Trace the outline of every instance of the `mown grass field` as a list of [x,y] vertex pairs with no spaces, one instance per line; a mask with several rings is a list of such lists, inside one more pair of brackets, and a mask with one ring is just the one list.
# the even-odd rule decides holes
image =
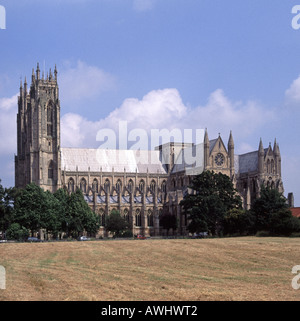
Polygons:
[[147,300],[300,300],[300,290],[294,290],[290,284],[294,276],[291,272],[294,265],[300,265],[300,238],[272,238],[242,237],[244,238],[160,240],[97,241],[52,243],[8,243],[0,244],[0,264],[6,268],[6,290],[0,290],[0,300]]

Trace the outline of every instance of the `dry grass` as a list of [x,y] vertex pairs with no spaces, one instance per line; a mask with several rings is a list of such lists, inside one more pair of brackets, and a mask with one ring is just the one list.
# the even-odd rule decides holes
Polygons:
[[6,290],[0,290],[0,300],[148,300],[295,300],[299,300],[300,292],[291,288],[291,281],[294,276],[291,272],[293,265],[300,265],[300,239],[286,238],[266,238],[247,237],[241,238],[186,240],[167,240],[97,241],[85,242],[22,244],[14,243],[0,244],[0,264],[6,268]]

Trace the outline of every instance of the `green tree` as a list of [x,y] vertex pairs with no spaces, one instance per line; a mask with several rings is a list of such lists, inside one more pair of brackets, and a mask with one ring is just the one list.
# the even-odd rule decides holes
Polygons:
[[252,234],[254,230],[255,220],[254,216],[253,215],[250,211],[243,210],[238,208],[235,208],[230,210],[225,214],[224,221],[223,226],[224,224],[224,234],[241,234],[239,235],[248,234]]
[[287,235],[293,232],[296,232],[300,230],[299,219],[293,217],[288,207],[286,199],[277,189],[273,189],[268,187],[262,186],[261,188],[260,197],[254,201],[251,211],[252,211],[254,215],[256,220],[255,227],[257,231],[269,231],[271,234],[276,235],[278,234]]
[[59,206],[57,209],[56,216],[59,226],[59,232],[68,235],[68,225],[71,221],[71,217],[69,214],[69,202],[70,197],[67,191],[66,190],[61,188],[57,190],[54,194],[54,196],[58,202]]
[[24,241],[28,238],[29,234],[29,230],[17,223],[12,223],[9,227],[6,232],[6,235],[7,239],[12,240]]
[[14,188],[4,188],[1,184],[1,179],[0,181],[0,231],[5,232],[13,221],[14,201],[16,193],[17,195],[17,190]]
[[44,208],[46,209],[42,214],[41,212],[40,220],[41,218],[40,224],[41,228],[45,229],[47,238],[48,238],[50,233],[52,237],[56,238],[58,234],[61,229],[61,222],[58,215],[59,215],[60,203],[54,196],[53,194],[48,191],[47,191],[45,192],[44,193],[44,202],[45,200]]
[[52,214],[52,208],[49,208],[49,194],[46,194],[40,187],[33,183],[26,186],[20,193],[16,198],[15,203],[14,218],[14,222],[17,223],[31,231],[32,235],[40,230],[38,229],[47,228],[47,221],[46,217]]
[[205,171],[198,175],[195,176],[190,187],[193,192],[189,194],[187,194],[180,204],[189,216],[190,223],[188,227],[190,232],[197,232],[197,233],[209,230],[214,235],[222,232],[223,228],[224,218],[228,211],[234,208],[241,208],[241,200],[233,186],[232,182],[228,176],[221,173],[216,173],[212,171]]
[[129,228],[129,225],[127,221],[120,215],[119,211],[116,210],[112,210],[106,221],[106,229],[115,235],[114,236],[114,237],[118,237],[119,236]]
[[74,237],[77,237],[85,231],[86,231],[90,234],[95,234],[99,228],[99,227],[96,215],[92,211],[85,200],[83,194],[78,188],[76,192],[71,194],[68,200],[68,204],[67,211],[65,216],[68,234]]

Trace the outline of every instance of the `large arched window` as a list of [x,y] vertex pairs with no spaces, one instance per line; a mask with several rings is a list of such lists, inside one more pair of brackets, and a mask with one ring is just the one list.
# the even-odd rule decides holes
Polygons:
[[128,209],[124,209],[124,220],[129,223],[129,213]]
[[49,164],[48,171],[48,179],[53,179],[54,177],[54,165],[52,159]]
[[84,193],[86,193],[87,189],[87,184],[85,179],[83,177],[80,182],[80,190]]
[[110,183],[109,179],[106,179],[104,185],[104,189],[106,193],[109,193],[110,191]]
[[105,213],[104,209],[101,208],[99,211],[99,222],[100,226],[105,226]]
[[130,179],[128,183],[128,190],[131,194],[133,191],[133,181]]
[[271,163],[271,173],[274,174],[275,172],[274,160],[272,158]]
[[144,193],[144,190],[145,184],[144,180],[141,180],[139,184],[139,187],[140,193]]
[[92,188],[93,192],[99,193],[98,192],[98,180],[96,179],[94,179],[92,184]]
[[154,222],[153,217],[153,211],[150,209],[149,208],[147,215],[147,222],[149,227],[151,227],[155,224],[152,223]]
[[267,165],[267,172],[269,175],[270,172],[270,168],[271,170],[270,166],[271,168],[270,161],[268,158]]
[[50,102],[47,107],[47,136],[52,136],[53,130],[53,107],[52,102]]
[[116,184],[116,190],[118,194],[120,194],[122,190],[122,183],[120,179],[119,179]]
[[155,191],[156,184],[154,180],[152,180],[150,185],[150,189],[151,193],[154,193]]
[[140,209],[136,209],[135,218],[135,225],[139,227],[141,226],[141,214]]
[[75,186],[73,178],[70,178],[68,184],[68,191],[72,193],[73,191],[74,193],[74,186]]

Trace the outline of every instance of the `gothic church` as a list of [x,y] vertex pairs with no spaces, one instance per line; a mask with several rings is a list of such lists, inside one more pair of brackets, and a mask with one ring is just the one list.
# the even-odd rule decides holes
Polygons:
[[[147,236],[154,236],[161,235],[165,232],[160,225],[160,218],[165,210],[177,216],[179,224],[177,233],[181,235],[187,235],[187,216],[181,212],[179,203],[187,191],[193,175],[188,165],[183,162],[177,162],[189,149],[193,149],[196,145],[177,142],[171,142],[159,146],[154,150],[109,150],[60,147],[60,106],[58,80],[58,73],[56,68],[45,77],[40,72],[39,63],[35,72],[33,69],[30,89],[25,78],[24,86],[21,82],[18,100],[17,129],[17,154],[15,158],[15,186],[22,189],[29,183],[34,182],[45,190],[53,192],[62,187],[71,193],[80,188],[92,210],[98,215],[101,227],[97,236],[105,236],[105,219],[113,209],[117,209],[129,223],[134,234],[141,234]],[[283,193],[283,185],[281,177],[281,157],[278,144],[275,139],[273,149],[271,144],[265,149],[260,139],[258,150],[240,155],[234,155],[234,140],[231,132],[226,146],[221,136],[210,140],[206,129],[201,163],[203,166],[202,170],[212,170],[228,175],[242,198],[244,208],[249,209],[254,199],[259,196],[261,184],[275,188]]]

